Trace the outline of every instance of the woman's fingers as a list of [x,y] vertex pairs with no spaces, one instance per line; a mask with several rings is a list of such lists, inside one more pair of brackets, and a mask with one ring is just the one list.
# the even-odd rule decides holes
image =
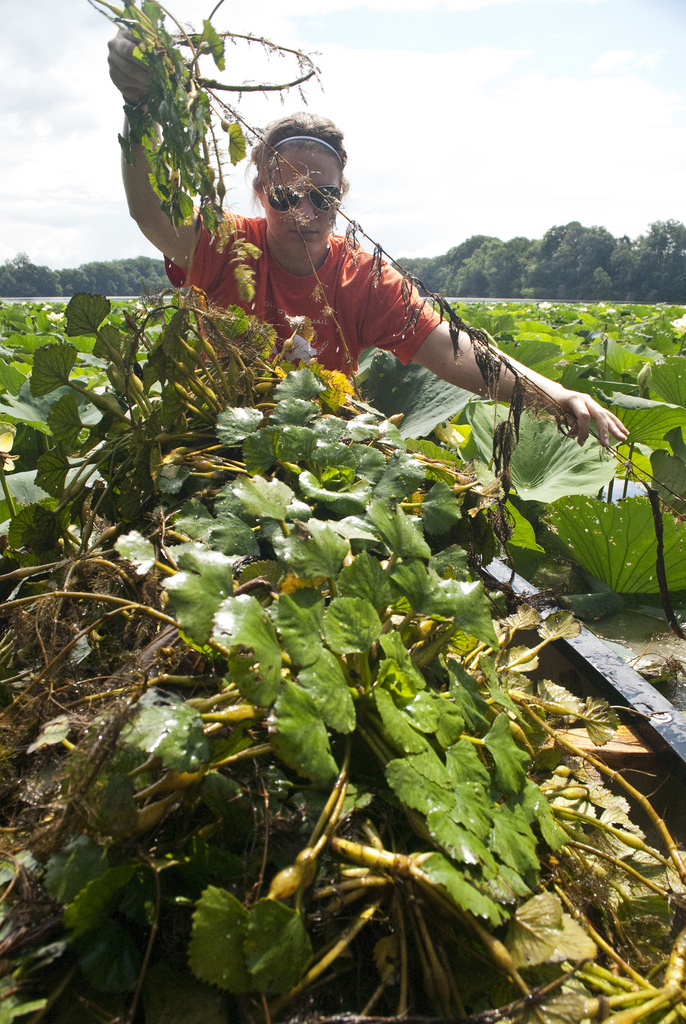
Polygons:
[[608,447],[610,433],[620,443],[626,440],[628,433],[626,428],[616,415],[601,406],[588,395],[572,391],[566,404],[572,419],[570,432],[576,437],[579,444],[583,445],[589,436],[591,421],[595,422],[600,443],[604,447]]
[[116,36],[108,43],[109,53],[108,58],[110,77],[125,99],[137,103],[142,101],[147,94],[149,79],[149,70],[132,57],[135,46],[135,41],[125,29],[120,29]]

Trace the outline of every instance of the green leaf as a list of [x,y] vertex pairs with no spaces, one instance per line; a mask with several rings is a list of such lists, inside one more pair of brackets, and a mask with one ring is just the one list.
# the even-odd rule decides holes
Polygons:
[[391,454],[384,471],[374,488],[374,494],[376,499],[402,499],[412,494],[423,481],[426,474],[424,466],[406,452]]
[[387,690],[377,686],[374,693],[375,701],[384,726],[398,751],[407,754],[419,754],[428,748],[428,742],[421,734],[415,730],[404,715],[396,706],[391,695]]
[[487,877],[495,876],[498,872],[498,866],[493,856],[479,837],[454,821],[446,814],[441,811],[431,811],[427,816],[427,826],[432,837],[438,845],[451,857],[461,863],[480,867]]
[[315,475],[306,470],[300,474],[299,485],[302,492],[309,500],[318,502],[339,515],[346,516],[363,512],[371,496],[371,487],[363,482],[356,485],[351,489],[336,491],[320,486]]
[[48,894],[59,903],[67,904],[72,902],[78,894],[90,881],[101,876],[107,869],[107,852],[86,834],[77,837],[49,859],[43,883]]
[[245,480],[233,488],[233,492],[241,502],[246,512],[250,515],[259,518],[270,518],[285,521],[288,507],[294,496],[293,491],[285,484],[275,478],[269,481],[260,476],[256,476],[251,479]]
[[62,714],[44,724],[38,736],[27,748],[27,753],[30,754],[44,747],[61,743],[68,735],[71,729],[71,725],[67,714]]
[[470,392],[449,384],[425,368],[415,363],[404,366],[389,352],[377,349],[371,361],[369,376],[365,384],[366,399],[387,416],[403,412],[404,418],[400,426],[402,437],[421,437],[429,435],[434,427],[442,421],[456,416],[474,396]]
[[319,407],[316,402],[308,401],[297,398],[287,398],[280,401],[272,411],[269,424],[284,426],[288,425],[299,426],[305,426],[319,413]]
[[[578,497],[555,502],[545,518],[564,545],[565,553],[592,575],[620,593],[659,593],[659,588],[655,566],[656,556],[655,526],[648,498],[628,498],[617,504],[608,504]],[[686,590],[686,534],[683,525],[677,526],[671,517],[663,515],[664,533],[664,555],[668,586],[671,591]]]
[[53,406],[48,416],[47,424],[57,444],[61,443],[67,452],[73,450],[79,435],[84,426],[81,420],[79,412],[79,400],[75,393],[71,392],[62,396]]
[[289,398],[295,398],[307,401],[313,399],[326,390],[327,386],[307,367],[301,367],[300,369],[290,372],[286,378],[274,388],[274,396],[278,401]]
[[262,707],[268,707],[273,703],[281,682],[281,649],[271,620],[255,598],[245,594],[234,597],[229,597],[220,604],[214,619],[214,639],[224,646],[235,648],[229,659],[231,677],[246,698]]
[[536,895],[519,907],[509,925],[506,943],[518,968],[535,966],[544,963],[557,963],[567,960],[576,961],[595,958],[597,947],[584,930],[569,915],[564,914],[559,899],[551,893],[545,892]]
[[[306,462],[311,458],[315,450],[317,442],[317,436],[314,430],[307,427],[295,426],[285,426],[276,440],[276,452],[280,461],[293,463]],[[298,481],[302,487],[302,474]]]
[[121,556],[136,566],[137,575],[144,575],[155,565],[156,555],[154,545],[143,537],[139,532],[134,530],[118,538],[114,546]]
[[222,443],[228,446],[233,446],[257,430],[263,418],[263,414],[260,410],[250,407],[228,407],[217,416],[217,436]]
[[499,859],[514,870],[530,888],[536,885],[540,869],[540,865],[536,850],[536,840],[520,808],[505,803],[496,805],[493,809],[493,828],[492,835],[489,839],[489,847],[497,852]]
[[514,741],[510,728],[510,719],[506,713],[502,713],[497,716],[484,740],[485,745],[493,757],[495,764],[495,777],[496,783],[502,793],[517,793],[524,784],[526,773],[531,762],[529,755],[520,749]]
[[370,505],[367,515],[392,553],[401,558],[429,558],[431,554],[430,548],[422,536],[420,530],[405,514],[402,510],[396,507],[389,500],[376,500]]
[[651,454],[650,461],[654,480],[652,484],[670,508],[683,516],[686,512],[686,464],[677,456],[660,449]]
[[426,531],[432,534],[442,534],[447,532],[455,522],[459,521],[461,517],[460,509],[456,495],[446,483],[439,482],[434,484],[422,503],[422,517]]
[[577,716],[584,724],[589,737],[596,746],[603,746],[614,736],[619,725],[619,720],[615,712],[605,700],[601,698],[587,697],[585,711]]
[[320,646],[317,658],[312,664],[300,670],[298,674],[298,684],[312,696],[326,725],[340,733],[350,733],[355,727],[356,719],[355,708],[348,684],[342,669],[334,654]]
[[36,396],[43,396],[66,384],[77,359],[77,351],[73,345],[66,343],[45,346],[37,350],[34,355],[33,369],[30,380],[30,389],[32,394]]
[[291,595],[282,593],[273,608],[274,621],[280,633],[284,647],[296,668],[302,668],[313,664],[318,658],[321,650],[324,603],[323,597],[317,590],[306,588],[297,591]]
[[68,459],[61,445],[54,447],[40,457],[37,464],[37,470],[35,480],[36,484],[53,497],[60,497],[63,493],[66,477],[71,467]]
[[493,901],[473,887],[459,871],[441,854],[435,852],[422,865],[423,869],[434,884],[442,886],[458,906],[478,917],[487,919],[492,925],[497,926],[503,921],[504,915],[500,908]]
[[192,931],[188,954],[190,968],[199,980],[234,993],[243,993],[251,987],[251,980],[244,963],[243,946],[247,933],[248,911],[235,897],[225,890],[209,885],[196,903],[193,915]]
[[213,26],[210,20],[203,20],[203,32],[200,42],[206,44],[212,55],[216,66],[221,71],[225,70],[224,49],[224,41]]
[[467,552],[457,545],[451,545],[431,557],[429,565],[441,578],[453,578],[457,580],[469,580],[470,572]]
[[278,556],[295,575],[303,579],[315,579],[321,576],[331,578],[336,576],[349,550],[349,544],[326,525],[318,520],[311,519],[304,523],[296,522],[288,537],[275,537],[273,541],[274,548]]
[[334,652],[339,654],[356,653],[366,653],[381,632],[381,622],[373,605],[364,599],[351,597],[337,597],[332,600],[327,609],[324,618],[324,632],[327,643]]
[[226,1024],[228,1017],[228,1010],[225,994],[198,981],[188,973],[164,962],[157,962],[146,973],[142,994],[146,1024],[198,1024],[198,1020],[205,1024]]
[[95,990],[105,992],[124,992],[133,988],[140,973],[141,955],[136,942],[128,929],[117,920],[108,919],[101,924],[96,931],[77,944],[79,963],[85,977]]
[[287,681],[282,685],[269,720],[272,747],[277,755],[290,767],[315,782],[325,783],[335,776],[338,769],[331,754],[327,732],[314,699],[309,693],[295,684]]
[[240,124],[236,123],[229,124],[229,143],[228,147],[229,159],[234,166],[246,157],[246,139]]
[[70,337],[93,334],[97,331],[103,321],[109,314],[111,310],[111,302],[103,296],[84,293],[75,293],[66,307],[66,323],[65,334]]
[[63,917],[64,926],[72,931],[76,937],[100,927],[109,916],[120,896],[122,890],[140,869],[140,864],[128,862],[109,869],[87,883],[79,892],[65,910]]
[[682,356],[671,356],[651,368],[650,387],[663,401],[672,405],[686,407],[686,366]]
[[164,581],[163,585],[169,594],[177,619],[181,627],[195,643],[202,645],[206,643],[212,632],[215,614],[221,603],[233,590],[231,559],[217,552],[208,549],[199,544],[186,547],[178,557],[178,565],[182,571]]
[[368,552],[364,551],[357,555],[351,564],[344,567],[339,574],[337,582],[340,597],[354,597],[368,601],[377,609],[385,608],[390,601],[391,595],[388,575],[381,567],[377,559],[370,556]]
[[[552,502],[559,498],[575,494],[594,495],[615,476],[616,464],[593,439],[589,440],[582,448],[571,439],[559,433],[553,421],[543,416],[535,417],[526,412],[521,417],[519,439],[511,460],[512,482],[519,496],[528,501]],[[494,413],[493,403],[477,403],[470,407],[469,418],[472,428],[472,439],[476,444],[484,462],[489,463],[492,456]],[[497,419],[505,419],[505,412],[499,406]]]
[[133,707],[137,713],[133,721],[125,726],[120,735],[122,741],[130,744],[147,753],[161,757],[163,766],[181,772],[193,772],[209,761],[209,747],[203,731],[203,723],[197,711],[177,697],[151,687],[139,699]]
[[612,395],[611,401],[616,410],[621,410],[621,418],[629,433],[625,444],[643,444],[653,448],[663,447],[665,435],[673,429],[686,427],[686,407],[624,395],[616,392]]
[[312,946],[300,914],[282,903],[264,898],[257,902],[250,911],[244,945],[245,964],[251,977],[251,988],[269,995],[280,995],[290,990],[300,979],[312,956]]

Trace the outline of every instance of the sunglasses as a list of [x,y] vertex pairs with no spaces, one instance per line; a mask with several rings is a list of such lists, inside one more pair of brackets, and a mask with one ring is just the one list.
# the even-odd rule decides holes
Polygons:
[[319,211],[328,211],[334,209],[340,204],[342,196],[341,188],[331,185],[322,185],[317,188],[313,188],[303,193],[286,186],[274,186],[268,194],[268,200],[271,207],[281,213],[297,207],[302,198],[306,195],[314,208]]

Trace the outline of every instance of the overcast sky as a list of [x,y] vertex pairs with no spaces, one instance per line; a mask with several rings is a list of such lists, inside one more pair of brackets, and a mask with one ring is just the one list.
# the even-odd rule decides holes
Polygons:
[[[370,2],[297,0],[227,0],[215,20],[217,27],[268,36],[273,41],[315,53],[323,87],[307,87],[308,109],[332,117],[346,133],[351,187],[345,210],[394,256],[436,256],[473,234],[540,237],[550,226],[576,220],[636,238],[656,219],[686,220],[686,0],[374,0]],[[0,61],[0,262],[25,250],[33,262],[59,268],[94,260],[157,254],[129,220],[120,183],[117,135],[122,121],[121,101],[107,74],[106,42],[114,33],[112,25],[85,0],[0,0],[4,40]],[[298,95],[251,97],[240,108],[255,126],[304,107]],[[169,0],[169,8],[182,20],[199,26],[215,0]],[[257,79],[265,66],[255,56],[249,65],[231,49],[225,80]],[[234,174],[233,204],[240,213],[252,212],[242,164]],[[293,69],[280,59],[266,71],[270,81],[281,81]]]

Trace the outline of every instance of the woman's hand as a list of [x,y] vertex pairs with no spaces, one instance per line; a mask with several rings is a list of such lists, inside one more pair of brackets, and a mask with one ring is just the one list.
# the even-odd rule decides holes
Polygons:
[[611,433],[618,443],[622,443],[626,440],[628,433],[627,429],[618,417],[600,405],[587,394],[562,389],[562,394],[555,396],[557,403],[566,411],[570,435],[576,437],[579,445],[583,445],[588,437],[592,419],[595,423],[599,442],[604,447],[608,447]]
[[123,96],[126,102],[137,105],[145,101],[147,96],[149,79],[149,69],[141,64],[132,56],[136,45],[135,41],[128,31],[122,28],[108,44],[109,50],[108,58],[110,77]]

